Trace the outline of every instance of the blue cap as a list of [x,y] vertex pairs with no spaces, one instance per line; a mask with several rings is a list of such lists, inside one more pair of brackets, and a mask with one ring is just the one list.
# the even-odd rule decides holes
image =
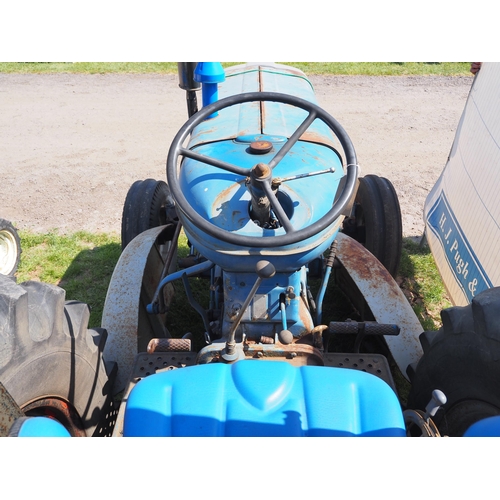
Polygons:
[[194,74],[194,81],[201,83],[222,83],[225,79],[225,73],[223,68],[220,62],[199,62],[196,67]]

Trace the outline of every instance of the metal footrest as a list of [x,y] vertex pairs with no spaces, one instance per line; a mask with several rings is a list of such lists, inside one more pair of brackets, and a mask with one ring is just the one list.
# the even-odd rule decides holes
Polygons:
[[197,353],[193,352],[179,351],[171,351],[169,352],[156,352],[149,354],[145,353],[141,353],[136,356],[135,362],[132,374],[132,381],[136,384],[140,379],[155,373],[170,370],[177,368],[182,368],[188,366],[194,365],[196,361]]
[[145,353],[140,353],[136,356],[133,369],[130,378],[129,383],[123,394],[120,407],[112,435],[115,437],[123,436],[123,424],[126,402],[131,391],[136,384],[142,379],[150,375],[161,372],[193,365],[195,364],[197,354],[194,352],[155,352],[151,354]]
[[362,353],[324,353],[323,355],[325,366],[347,368],[354,369],[366,372],[376,376],[383,380],[397,393],[396,388],[389,365],[386,357],[380,354]]

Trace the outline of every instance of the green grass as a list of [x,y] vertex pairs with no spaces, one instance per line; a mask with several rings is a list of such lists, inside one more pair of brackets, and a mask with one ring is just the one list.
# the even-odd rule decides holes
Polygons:
[[[469,62],[286,62],[283,63],[300,69],[309,75],[317,74],[324,75],[362,75],[385,76],[394,75],[436,75],[453,76],[460,75],[471,76]],[[138,73],[177,74],[177,62],[145,62],[141,63],[125,62],[48,62],[44,63],[36,62],[5,62],[0,64],[0,73],[69,73],[92,74],[119,73]],[[237,63],[226,62],[222,65],[226,67]]]
[[89,323],[90,328],[100,326],[105,297],[112,272],[122,250],[118,236],[102,234],[93,234],[82,232],[66,235],[52,233],[40,235],[21,230],[20,234],[22,251],[20,264],[17,274],[18,282],[33,280],[41,281],[57,285],[65,289],[67,300],[77,300],[85,302],[92,308]]
[[304,63],[283,63],[297,67],[309,75],[316,74],[353,75],[388,76],[431,75],[453,76],[462,75],[466,75],[471,76],[470,69],[470,63],[466,62],[368,62],[341,62],[321,63],[308,62]]
[[448,297],[440,275],[438,271],[433,257],[427,244],[419,244],[409,239],[404,239],[401,263],[399,271],[400,281],[400,286],[407,297],[422,325],[425,330],[437,330],[441,325],[440,311],[452,305]]

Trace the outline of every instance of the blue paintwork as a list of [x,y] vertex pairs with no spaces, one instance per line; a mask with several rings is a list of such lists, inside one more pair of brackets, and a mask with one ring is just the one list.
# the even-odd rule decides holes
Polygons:
[[[191,148],[210,141],[221,141],[238,137],[243,135],[261,133],[272,135],[277,133],[289,137],[305,117],[305,111],[285,105],[267,102],[263,104],[263,110],[264,120],[261,120],[261,103],[255,102],[235,106],[221,110],[216,120],[209,120],[199,125],[193,133],[189,143]],[[248,92],[277,92],[296,96],[318,105],[312,85],[303,73],[291,67],[281,66],[279,68],[256,65],[228,68],[226,72],[226,79],[223,84],[219,86],[219,99]],[[325,124],[317,120],[310,129],[318,143],[336,143],[333,134]],[[280,132],[273,131],[278,128]]]
[[[215,225],[225,230],[256,238],[285,234],[284,229],[272,230],[258,227],[249,216],[250,194],[245,184],[245,177],[186,158],[180,173],[180,185],[187,200],[199,214]],[[287,177],[292,175],[311,173],[334,167],[336,172],[307,177],[283,183],[280,190],[289,201],[293,214],[290,219],[296,231],[307,227],[321,218],[331,208],[334,194],[343,175],[342,165],[337,154],[328,147],[300,141],[273,171],[273,177]],[[267,253],[273,255],[270,259],[278,271],[292,271],[306,264],[323,253],[330,245],[337,233],[331,227],[315,236],[298,244],[280,248],[279,252],[271,249],[265,252],[248,248],[243,255],[246,259],[227,259],[227,252],[242,251],[241,247],[225,243],[202,232],[186,219],[183,223],[186,233],[201,254],[224,269],[253,272],[256,262]],[[248,144],[241,139],[208,144],[198,147],[197,152],[249,169],[259,162],[268,162],[282,146],[282,142],[274,142],[274,151],[263,155],[248,154]]]
[[243,360],[230,365],[218,364],[198,365],[152,375],[140,381],[131,392],[128,398],[124,420],[124,436],[387,436],[406,436],[403,414],[397,396],[386,383],[374,375],[350,369],[312,366],[295,367],[285,362]]
[[[262,336],[274,338],[282,329],[288,329],[296,337],[309,333],[314,324],[312,318],[304,306],[300,309],[301,300],[300,293],[302,284],[305,280],[305,269],[290,273],[280,273],[269,279],[263,281],[256,294],[256,300],[252,301],[241,321],[241,330],[248,338],[257,340]],[[230,331],[233,322],[230,317],[232,308],[236,304],[243,304],[249,293],[255,281],[255,273],[224,273],[224,304],[223,331]],[[285,313],[288,325],[284,328],[282,322],[282,312],[280,306],[280,295],[285,293],[292,286],[296,298],[285,300]],[[265,319],[257,317],[256,303],[261,307],[264,300],[267,307],[267,315]],[[303,323],[309,319],[307,326]]]
[[479,421],[470,426],[466,432],[464,433],[464,437],[500,437],[500,416],[494,416],[492,417],[486,418]]
[[[218,100],[218,84],[223,82],[225,79],[225,74],[222,65],[218,62],[201,62],[196,65],[194,76],[194,80],[202,84],[202,98],[203,106],[206,106]],[[217,112],[209,116],[209,118],[213,118],[217,116]]]
[[493,284],[482,266],[466,236],[463,232],[447,199],[443,190],[436,201],[429,211],[427,217],[427,223],[430,230],[434,233],[442,247],[446,260],[457,283],[469,303],[481,292],[493,287]]
[[[241,234],[258,237],[271,235],[273,231],[260,229],[249,219],[249,209],[250,195],[245,184],[245,177],[190,159],[186,159],[180,173],[180,185],[186,198],[199,214],[218,227]],[[285,158],[273,169],[273,177],[284,178],[293,175],[311,173],[335,167],[335,172],[308,177],[284,183],[279,189],[291,199],[294,207],[293,219],[294,227],[299,230],[318,220],[331,208],[334,195],[343,172],[341,163],[338,157],[331,149],[313,144],[301,142],[295,145]],[[274,143],[274,149],[270,153],[259,155],[248,153],[248,143],[233,141],[225,141],[221,143],[205,145],[196,149],[197,152],[213,158],[218,158],[243,168],[251,168],[258,163],[268,163],[276,154],[283,145]],[[284,228],[276,234],[285,234]]]
[[70,437],[70,434],[62,424],[55,420],[47,417],[33,417],[24,419],[17,433],[17,437]]

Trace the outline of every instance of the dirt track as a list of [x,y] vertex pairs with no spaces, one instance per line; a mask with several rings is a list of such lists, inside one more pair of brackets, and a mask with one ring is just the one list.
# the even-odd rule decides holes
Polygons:
[[[57,228],[61,233],[82,230],[119,233],[123,203],[129,187],[135,180],[148,178],[165,179],[165,163],[171,139],[187,118],[185,96],[175,75],[16,75],[0,74],[0,217],[13,221],[18,228],[42,232]],[[343,125],[354,143],[363,175],[373,173],[389,178],[397,189],[402,209],[404,236],[420,236],[423,230],[422,211],[425,198],[445,164],[472,81],[472,76],[464,77],[311,77],[319,103]]]

